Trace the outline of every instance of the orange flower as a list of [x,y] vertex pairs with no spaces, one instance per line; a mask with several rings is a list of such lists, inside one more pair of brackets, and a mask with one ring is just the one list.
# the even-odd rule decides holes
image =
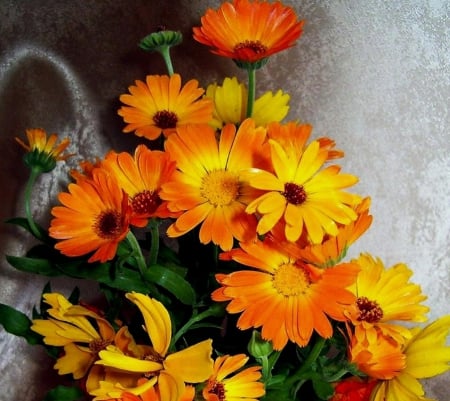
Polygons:
[[176,166],[175,162],[171,160],[167,153],[159,151],[153,151],[149,149],[144,145],[140,145],[135,149],[134,157],[126,152],[118,153],[111,151],[102,163],[102,167],[111,172],[113,176],[117,179],[119,186],[126,192],[129,197],[133,214],[132,213],[131,224],[138,226],[143,227],[147,224],[149,218],[155,217],[164,218],[177,216],[177,214],[170,212],[167,208],[167,203],[162,201],[159,195],[161,185],[169,180],[175,170]]
[[181,127],[176,134],[170,136],[165,143],[166,149],[177,163],[179,171],[174,174],[172,181],[163,185],[160,196],[169,202],[168,207],[172,212],[184,212],[168,229],[167,234],[171,237],[181,236],[200,224],[200,241],[205,244],[212,241],[226,251],[233,247],[233,238],[245,241],[255,238],[256,232],[256,217],[245,212],[246,205],[256,196],[255,191],[250,189],[241,178],[242,171],[252,167],[265,137],[265,129],[255,127],[254,120],[248,119],[242,123],[237,131],[235,126],[231,124],[225,125],[218,142],[214,131],[209,125]]
[[253,366],[242,370],[230,377],[231,374],[241,369],[247,362],[249,358],[245,354],[232,355],[224,355],[217,358],[214,363],[214,372],[203,389],[202,393],[205,400],[210,401],[254,401],[258,398],[264,396],[265,392],[264,384],[258,381],[261,377],[261,366]]
[[182,87],[180,74],[174,74],[170,76],[148,75],[145,82],[137,80],[134,86],[129,87],[130,94],[124,94],[120,96],[120,101],[128,106],[122,106],[118,113],[128,125],[122,130],[126,133],[134,131],[136,135],[152,140],[158,138],[162,132],[166,136],[176,131],[176,129],[187,124],[202,124],[207,123],[212,119],[213,107],[211,99],[201,98],[204,93],[203,89],[198,87],[198,80],[190,80]]
[[364,380],[358,377],[351,377],[338,382],[335,386],[335,393],[329,401],[370,401],[370,397],[374,388],[377,383],[377,380]]
[[354,283],[359,269],[355,264],[341,264],[325,270],[313,267],[291,257],[269,243],[257,241],[250,243],[241,243],[241,249],[234,249],[219,256],[224,260],[233,260],[257,270],[236,271],[228,275],[220,274],[215,277],[222,286],[212,293],[212,298],[216,301],[230,301],[226,308],[229,313],[241,313],[237,324],[240,329],[256,328],[262,326],[262,338],[273,342],[274,349],[279,350],[283,348],[289,339],[301,346],[307,345],[314,330],[325,339],[331,337],[333,330],[329,318],[340,321],[345,321],[344,308],[354,302],[355,296],[345,288]]
[[287,48],[292,47],[301,34],[304,22],[298,21],[294,10],[290,7],[285,6],[279,2],[271,3],[264,1],[235,0],[231,2],[224,2],[218,10],[209,9],[201,19],[201,27],[193,27],[194,39],[212,48],[213,53],[239,61],[255,63]]
[[83,179],[76,183],[71,183],[68,188],[69,192],[63,192],[59,194],[58,199],[64,205],[51,208],[53,217],[49,231],[50,236],[60,241],[54,246],[66,256],[80,256],[95,251],[93,255],[89,258],[88,262],[98,261],[103,262],[112,259],[115,255],[119,242],[123,240],[129,231],[129,220],[130,210],[128,204],[128,198],[118,185],[115,179],[101,169],[95,169],[92,173],[92,179]]

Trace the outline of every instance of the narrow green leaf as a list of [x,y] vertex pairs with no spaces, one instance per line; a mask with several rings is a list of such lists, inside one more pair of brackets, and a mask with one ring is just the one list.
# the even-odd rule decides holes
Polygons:
[[38,274],[46,276],[57,276],[61,274],[50,261],[46,259],[42,259],[25,257],[19,257],[10,255],[6,255],[6,259],[12,266],[18,270],[26,272]]
[[43,400],[44,401],[75,401],[79,400],[83,397],[83,393],[80,388],[74,387],[69,387],[60,385],[53,389],[48,392]]
[[[13,224],[21,227],[28,231],[29,233],[33,234],[33,232],[30,227],[29,223],[27,219],[23,217],[15,217],[7,220],[5,222],[9,224]],[[35,222],[36,225],[41,235],[44,239],[48,238],[48,234],[46,230],[40,226]]]
[[319,379],[313,379],[312,382],[313,387],[316,394],[321,400],[327,400],[334,394],[334,390],[333,386],[329,383],[323,380]]
[[29,344],[33,344],[32,345],[40,343],[41,337],[30,329],[32,322],[26,315],[19,311],[9,306],[4,304],[0,304],[0,323],[8,333],[21,337],[25,338]]

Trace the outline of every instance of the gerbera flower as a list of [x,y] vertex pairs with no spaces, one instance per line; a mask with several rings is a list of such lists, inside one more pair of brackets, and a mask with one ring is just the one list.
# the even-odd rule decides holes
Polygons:
[[430,378],[450,370],[450,347],[445,343],[450,332],[450,314],[438,319],[422,329],[416,328],[412,330],[413,335],[401,349],[404,362],[403,368],[391,363],[398,358],[398,352],[395,348],[391,354],[383,352],[389,342],[382,335],[377,337],[366,337],[366,349],[357,355],[352,351],[352,362],[356,363],[358,369],[372,377],[380,380],[373,392],[371,401],[432,401],[424,397],[425,393],[422,385],[418,379]]
[[262,327],[261,335],[263,339],[272,341],[274,349],[281,350],[289,340],[301,346],[307,345],[314,331],[324,338],[331,337],[333,330],[329,318],[340,321],[345,321],[344,308],[354,302],[355,296],[345,288],[354,283],[359,268],[353,264],[341,264],[329,269],[319,269],[295,259],[269,243],[259,241],[250,243],[240,243],[241,249],[234,249],[219,256],[224,260],[232,260],[257,270],[236,271],[227,275],[221,274],[215,276],[221,287],[212,294],[213,301],[230,301],[226,308],[229,313],[241,313],[237,323],[238,327],[243,330],[253,327]]
[[74,379],[79,379],[85,376],[89,369],[98,357],[98,352],[113,342],[115,335],[115,331],[108,321],[96,313],[80,305],[73,305],[62,295],[58,293],[48,293],[43,295],[44,302],[51,306],[47,311],[51,317],[48,319],[34,319],[31,329],[44,337],[43,342],[49,346],[64,346],[64,355],[59,357],[54,367],[60,375],[69,374],[73,374]]
[[156,139],[162,133],[166,136],[176,131],[176,129],[187,124],[201,124],[208,123],[212,118],[213,107],[211,99],[203,98],[204,90],[198,87],[198,80],[190,80],[182,87],[180,74],[174,74],[170,76],[148,75],[145,82],[135,80],[135,86],[129,86],[129,94],[120,95],[120,101],[126,105],[121,107],[118,113],[128,125],[122,130],[126,133],[134,131],[136,135],[152,140]]
[[[214,363],[214,374],[209,378],[207,383],[202,392],[204,399],[208,401],[254,401],[258,398],[264,396],[265,392],[264,384],[258,381],[261,377],[261,366],[254,366],[241,370],[248,361],[249,358],[245,354],[232,355],[224,355],[217,358]],[[230,377],[230,375],[239,370],[239,372]]]
[[232,123],[224,127],[218,141],[213,129],[209,125],[181,127],[176,134],[170,136],[165,143],[166,150],[177,162],[178,170],[174,175],[172,181],[163,185],[160,196],[169,202],[168,207],[172,212],[184,212],[168,229],[167,234],[171,237],[181,236],[200,224],[200,241],[205,244],[212,241],[226,251],[233,247],[233,238],[244,241],[252,240],[256,235],[256,217],[246,213],[245,209],[248,203],[257,196],[241,178],[241,172],[254,166],[265,137],[265,129],[255,127],[254,120],[246,119],[237,130]]
[[37,168],[42,172],[47,172],[54,169],[57,161],[64,160],[73,155],[70,154],[62,154],[70,144],[68,137],[64,139],[57,145],[58,135],[56,134],[52,134],[47,137],[46,131],[40,128],[36,128],[34,129],[27,129],[26,132],[28,143],[27,144],[17,137],[15,139],[28,153],[26,154],[24,159],[26,164],[32,168]]
[[429,308],[421,304],[427,298],[422,292],[420,286],[411,282],[412,271],[403,263],[396,264],[387,270],[381,260],[368,254],[361,254],[359,258],[352,261],[360,266],[361,270],[355,283],[349,289],[356,295],[356,302],[349,312],[349,317],[354,325],[360,325],[364,328],[375,326],[382,330],[385,335],[389,335],[398,342],[404,342],[404,337],[409,337],[409,330],[393,322],[398,321],[424,322]]
[[307,232],[309,239],[312,243],[321,243],[326,233],[335,237],[339,232],[337,223],[347,225],[358,218],[353,206],[361,200],[358,196],[342,191],[342,189],[357,183],[357,177],[349,174],[340,174],[340,166],[332,165],[322,169],[323,165],[329,158],[329,147],[321,145],[319,140],[312,141],[305,149],[303,139],[294,139],[300,129],[307,131],[302,137],[308,136],[311,128],[308,124],[300,128],[294,124],[288,124],[286,135],[292,139],[285,138],[282,142],[273,139],[269,139],[270,152],[274,173],[268,171],[253,169],[247,176],[250,186],[265,191],[263,195],[251,202],[245,210],[249,213],[258,213],[261,217],[258,223],[257,231],[260,235],[269,232],[280,220],[285,226],[285,235],[288,240],[294,242],[302,235],[303,229]]
[[159,195],[161,185],[169,180],[175,170],[176,166],[175,162],[165,152],[148,149],[145,145],[140,145],[135,149],[134,157],[127,152],[117,153],[113,151],[109,152],[102,163],[102,167],[111,172],[118,182],[119,186],[126,192],[129,198],[132,210],[131,224],[142,227],[146,225],[149,218],[156,217],[163,218],[172,217],[176,217],[176,214],[170,212],[167,208],[167,203],[162,201]]
[[285,6],[280,2],[271,3],[264,1],[235,0],[231,2],[224,2],[218,10],[208,9],[201,19],[201,27],[193,27],[193,36],[195,40],[210,47],[213,53],[242,62],[255,63],[294,45],[302,32],[304,22],[298,20],[294,10],[290,7]]
[[60,240],[54,247],[67,256],[82,256],[94,251],[88,262],[98,261],[103,262],[111,259],[115,256],[118,244],[124,239],[129,230],[129,222],[130,210],[127,196],[118,185],[117,181],[109,174],[101,169],[95,169],[92,173],[92,179],[84,179],[68,185],[68,192],[61,192],[58,197],[63,206],[53,207],[51,212],[54,217],[51,222],[49,233],[51,237]]
[[[157,383],[161,401],[178,401],[185,391],[185,382],[192,383],[198,383],[204,381],[212,374],[213,362],[211,358],[212,348],[212,340],[206,340],[174,353],[167,353],[171,342],[172,330],[170,318],[168,311],[160,302],[145,295],[132,292],[125,296],[138,307],[144,317],[145,328],[153,347],[141,347],[142,355],[130,355],[119,348],[111,345],[99,353],[100,360],[95,363],[108,369],[112,369],[118,373],[114,378],[114,382],[100,381],[100,388],[89,392],[90,394],[100,397],[95,399],[107,399],[102,397],[118,398],[124,391],[139,395],[147,391]],[[134,385],[126,386],[127,382],[121,383],[121,376],[128,380],[134,377]],[[153,378],[141,384],[137,382],[140,378]]]
[[[246,118],[247,112],[247,89],[243,83],[239,83],[236,77],[230,78],[226,77],[221,86],[214,84],[209,85],[206,90],[206,97],[211,98],[214,103],[214,109],[213,118],[210,125],[217,129],[221,129],[225,124],[230,123],[238,125]],[[288,104],[290,96],[280,90],[273,94],[270,90],[257,99],[254,102],[252,117],[255,122],[256,126],[266,126],[269,122],[276,121],[281,121],[287,114],[289,110]]]

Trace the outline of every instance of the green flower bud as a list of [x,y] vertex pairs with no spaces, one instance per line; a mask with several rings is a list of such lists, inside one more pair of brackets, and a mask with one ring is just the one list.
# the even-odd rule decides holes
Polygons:
[[182,42],[182,36],[181,32],[177,31],[165,30],[154,32],[143,38],[139,44],[140,48],[146,51],[151,52],[161,51],[162,49],[178,45]]
[[253,330],[252,335],[247,348],[250,355],[256,358],[266,357],[273,352],[273,348],[271,342],[262,339],[261,335],[257,330]]

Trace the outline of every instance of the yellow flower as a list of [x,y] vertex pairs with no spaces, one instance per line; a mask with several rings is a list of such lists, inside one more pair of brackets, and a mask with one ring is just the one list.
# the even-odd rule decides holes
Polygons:
[[[230,123],[238,125],[246,118],[247,108],[247,89],[243,83],[239,83],[236,77],[230,78],[226,77],[221,86],[214,84],[208,86],[206,92],[206,97],[211,98],[214,103],[213,119],[209,124],[216,129],[221,129],[225,124]],[[256,126],[265,126],[270,122],[283,120],[286,116],[289,110],[288,104],[290,96],[280,90],[273,94],[270,90],[254,101],[252,117],[255,122]]]
[[168,76],[150,75],[146,77],[146,82],[135,80],[135,86],[129,86],[130,94],[124,94],[120,96],[120,101],[126,105],[121,107],[118,113],[128,125],[122,130],[126,133],[134,131],[136,135],[152,140],[157,139],[162,133],[166,136],[176,131],[176,129],[187,124],[206,124],[211,120],[213,108],[211,99],[202,98],[204,90],[198,87],[198,80],[190,80],[182,87],[180,74]]
[[45,344],[55,346],[63,346],[65,354],[58,359],[54,367],[60,375],[72,373],[75,380],[84,377],[94,362],[98,357],[98,352],[113,342],[115,335],[114,330],[107,320],[103,318],[96,313],[80,305],[72,305],[63,295],[56,293],[48,293],[43,295],[44,301],[52,307],[47,310],[51,318],[47,319],[37,319],[33,320],[32,330],[44,336],[43,340]]
[[[260,215],[257,230],[259,234],[264,234],[271,230],[279,221],[283,224],[286,238],[293,242],[299,239],[305,229],[310,241],[316,244],[321,242],[326,234],[335,236],[339,233],[338,224],[348,224],[357,219],[357,215],[353,207],[361,198],[341,190],[358,182],[357,177],[349,174],[340,174],[340,166],[332,165],[322,169],[323,165],[329,158],[330,149],[319,140],[313,140],[305,149],[303,138],[308,137],[312,127],[308,125],[287,124],[283,126],[276,124],[271,124],[268,129],[270,152],[274,173],[268,171],[254,169],[247,174],[246,178],[251,186],[264,191],[263,195],[251,202],[245,210],[249,213],[256,213]],[[284,133],[282,142],[271,138],[270,130],[280,130]]]
[[45,172],[51,171],[56,166],[56,162],[60,160],[65,160],[71,156],[71,154],[62,154],[70,144],[68,137],[57,144],[58,136],[57,134],[52,134],[47,137],[46,131],[40,128],[34,129],[27,129],[26,132],[28,140],[28,144],[25,143],[20,139],[16,137],[16,141],[29,152],[25,156],[25,162],[28,166],[40,169],[40,171]]
[[368,254],[362,254],[359,258],[352,261],[360,266],[361,270],[355,283],[349,288],[356,296],[356,302],[349,312],[349,317],[354,325],[360,325],[364,328],[375,326],[385,334],[390,336],[398,342],[403,343],[404,339],[410,336],[410,332],[404,327],[393,322],[400,321],[424,322],[429,308],[421,304],[427,297],[422,292],[420,286],[409,281],[412,271],[403,263],[396,264],[388,269],[385,268],[381,260]]
[[[214,363],[214,373],[209,379],[203,390],[203,396],[206,401],[255,401],[256,399],[265,395],[264,384],[258,381],[261,377],[260,366],[254,366],[241,370],[247,362],[249,358],[243,354],[233,355],[235,356],[224,355],[217,358]],[[230,375],[239,370],[239,372],[230,377]]]
[[[212,374],[213,362],[211,358],[212,349],[211,340],[206,340],[174,353],[168,353],[172,332],[170,317],[168,311],[160,302],[145,295],[133,292],[125,295],[129,300],[137,305],[143,316],[146,330],[153,347],[141,347],[138,355],[130,355],[118,347],[111,345],[99,353],[100,359],[95,364],[104,366],[108,372],[111,368],[115,372],[114,381],[100,381],[100,389],[90,390],[90,394],[96,396],[95,400],[101,400],[120,396],[125,391],[139,396],[157,383],[162,401],[178,401],[185,391],[185,382],[192,383],[198,383],[207,379]],[[144,377],[152,379],[141,384],[137,382]]]

